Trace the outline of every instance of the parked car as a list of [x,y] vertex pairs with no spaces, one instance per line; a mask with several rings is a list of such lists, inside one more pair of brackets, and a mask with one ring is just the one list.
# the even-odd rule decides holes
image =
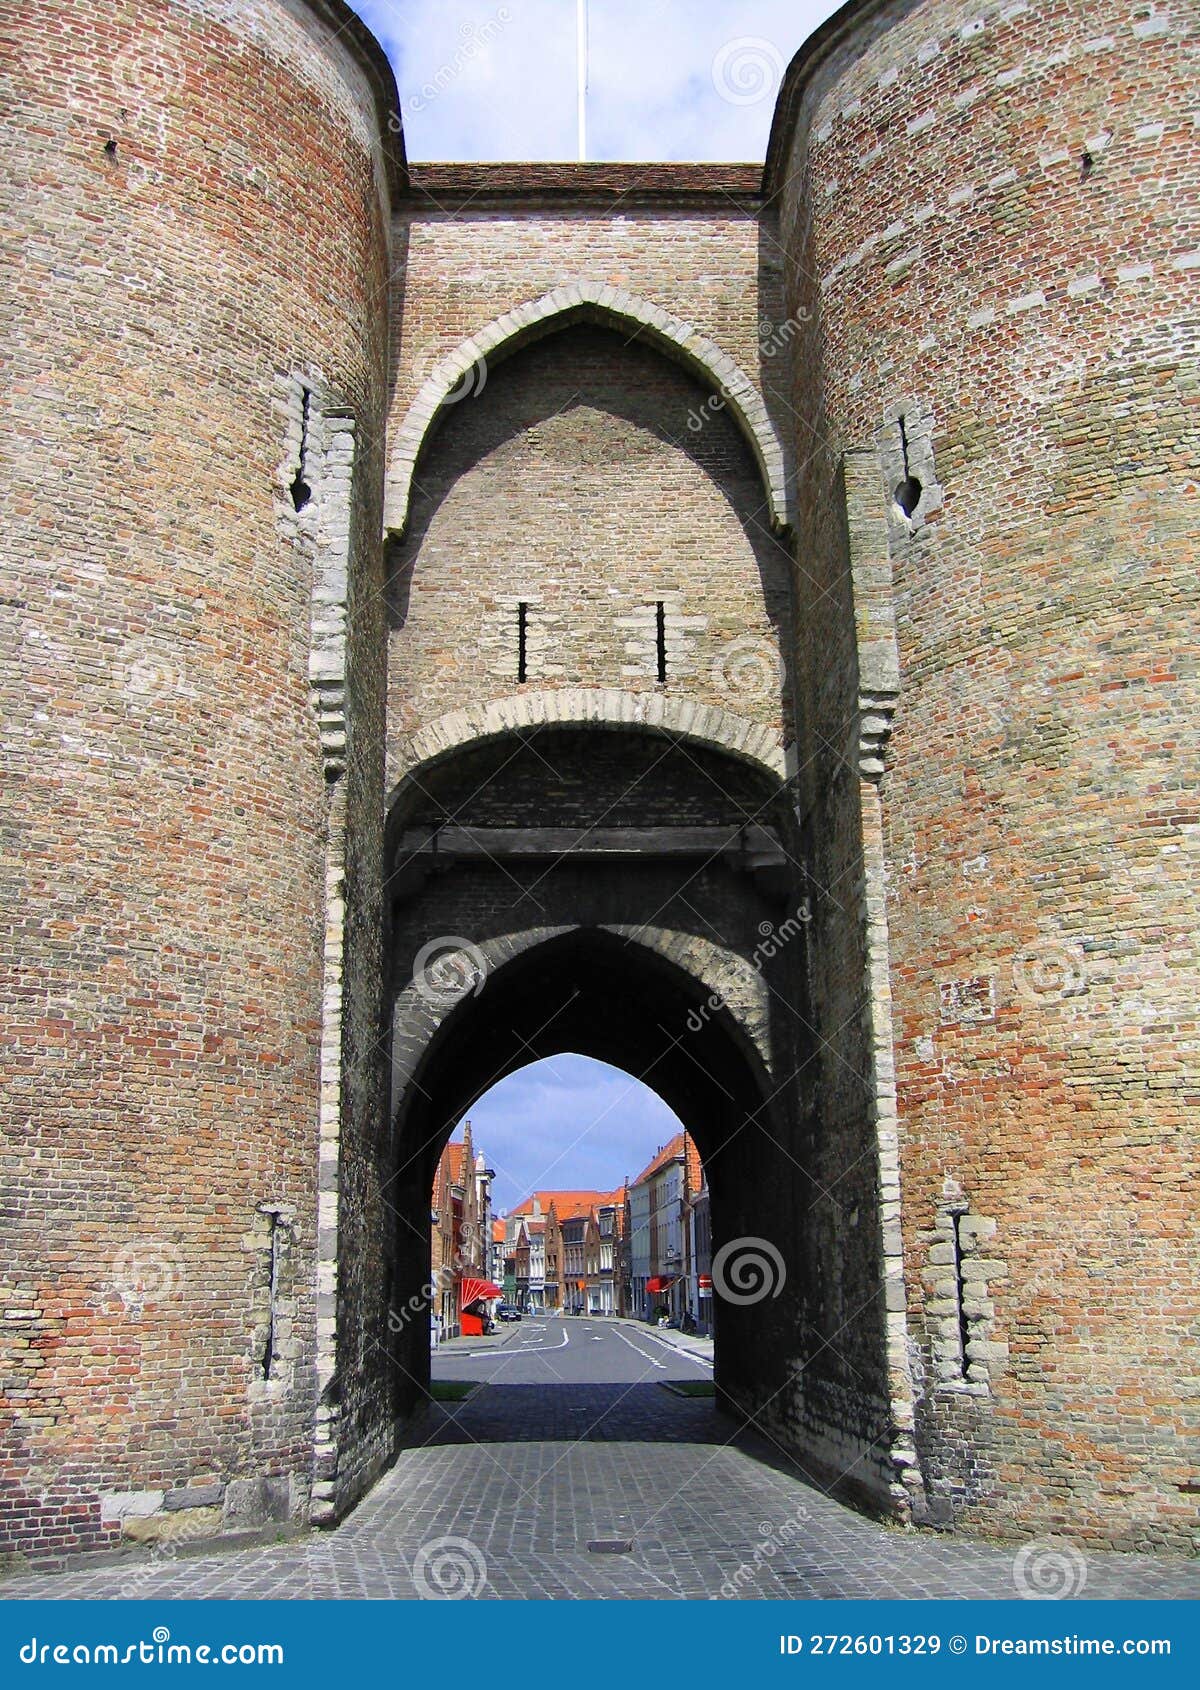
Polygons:
[[495,1316],[496,1320],[502,1322],[519,1322],[523,1318],[521,1310],[512,1305],[501,1303],[496,1306]]

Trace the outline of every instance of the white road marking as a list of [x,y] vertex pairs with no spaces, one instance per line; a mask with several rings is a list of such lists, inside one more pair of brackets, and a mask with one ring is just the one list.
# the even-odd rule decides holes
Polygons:
[[660,1337],[651,1328],[638,1334],[657,1342],[678,1357],[693,1361],[700,1366],[712,1369],[713,1363],[710,1358],[690,1351],[674,1344]]
[[632,1347],[642,1360],[659,1369],[665,1370],[667,1364],[654,1357],[646,1354],[631,1338],[618,1327],[613,1327],[613,1334]]
[[569,1336],[565,1328],[561,1335],[561,1342],[557,1344],[526,1345],[518,1344],[510,1344],[482,1351],[466,1352],[456,1350],[448,1360],[456,1357],[475,1358],[483,1356],[501,1356],[536,1353],[555,1350],[568,1346]]

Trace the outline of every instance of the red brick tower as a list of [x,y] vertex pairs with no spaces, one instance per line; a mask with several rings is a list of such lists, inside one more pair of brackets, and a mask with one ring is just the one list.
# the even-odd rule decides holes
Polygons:
[[[815,423],[816,445],[799,492],[801,747],[816,880],[829,887],[863,853],[867,886],[864,972],[871,985],[878,1118],[899,1133],[899,1185],[884,1193],[894,1246],[902,1214],[910,1335],[918,1362],[918,1439],[933,1503],[993,1528],[1068,1529],[1122,1545],[1189,1544],[1197,1517],[1181,1441],[1197,1429],[1184,1358],[1195,1305],[1196,899],[1197,834],[1195,313],[1200,241],[1194,206],[1200,159],[1189,87],[1187,9],[1117,4],[926,4],[847,6],[797,57],[784,84],[769,154],[766,187],[778,196],[790,308],[815,326],[798,346],[796,404]],[[829,959],[818,987],[843,1062],[859,1036],[837,968],[853,938],[830,903],[814,929],[815,955]],[[838,1164],[838,1108],[859,1108],[832,1055],[826,1077],[829,1172]],[[814,1422],[836,1410],[834,1387],[805,1405]],[[839,756],[856,718],[859,768]],[[901,1299],[889,1303],[900,1362]]]
[[[243,6],[140,0],[92,14],[69,0],[30,0],[0,25],[14,76],[2,146],[5,242],[12,259],[0,308],[10,373],[3,403],[5,877],[0,945],[0,1066],[3,1070],[5,1383],[0,1428],[0,1543],[39,1552],[308,1515],[316,1390],[319,1098],[339,1094],[334,1120],[377,1103],[365,1056],[373,1044],[377,964],[358,932],[377,929],[377,867],[382,689],[377,617],[389,202],[400,176],[393,83],[384,57],[340,0]],[[364,1035],[344,1074],[339,1047],[322,1049],[323,985],[340,981],[338,946],[357,946]]]

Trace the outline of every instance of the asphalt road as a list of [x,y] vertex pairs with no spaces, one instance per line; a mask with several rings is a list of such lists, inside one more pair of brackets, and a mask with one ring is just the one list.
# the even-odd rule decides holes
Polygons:
[[432,1377],[436,1380],[475,1380],[494,1385],[554,1385],[647,1384],[687,1380],[709,1380],[712,1376],[711,1344],[701,1355],[678,1348],[647,1325],[627,1321],[566,1316],[526,1317],[522,1322],[503,1328],[499,1337],[485,1340],[458,1339],[442,1344],[432,1355]]

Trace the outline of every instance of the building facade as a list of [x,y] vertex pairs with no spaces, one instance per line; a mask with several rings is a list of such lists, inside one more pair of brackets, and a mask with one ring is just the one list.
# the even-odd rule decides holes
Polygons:
[[435,1339],[460,1337],[464,1280],[490,1280],[492,1218],[490,1190],[493,1175],[482,1153],[475,1152],[469,1120],[463,1123],[462,1138],[446,1145],[439,1160],[433,1188],[430,1263],[430,1310]]
[[713,1328],[712,1236],[710,1202],[707,1181],[701,1168],[701,1186],[690,1201],[690,1302],[699,1335],[710,1336]]
[[632,1279],[631,1311],[636,1318],[699,1319],[699,1289],[693,1253],[692,1199],[703,1187],[703,1170],[695,1143],[686,1132],[677,1135],[661,1148],[629,1187]]
[[[1188,10],[1103,0],[851,0],[798,52],[781,85],[765,166],[408,165],[386,57],[340,0],[132,0],[95,20],[73,0],[29,0],[5,12],[4,239],[4,836],[0,992],[5,1188],[0,1547],[33,1555],[114,1548],[194,1510],[195,1533],[339,1519],[388,1466],[429,1373],[427,1333],[391,1320],[428,1279],[434,1184],[446,1138],[489,1082],[566,1048],[648,1074],[703,1150],[718,1267],[757,1247],[762,1296],[713,1298],[721,1399],[758,1419],[836,1493],[887,1517],[1017,1538],[1063,1533],[1087,1547],[1195,1549],[1196,1248],[1197,722],[1196,129]],[[631,1266],[644,1291],[673,1235],[633,1191]]]

